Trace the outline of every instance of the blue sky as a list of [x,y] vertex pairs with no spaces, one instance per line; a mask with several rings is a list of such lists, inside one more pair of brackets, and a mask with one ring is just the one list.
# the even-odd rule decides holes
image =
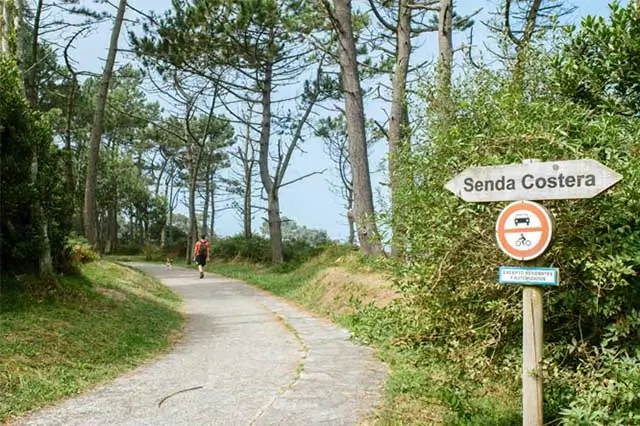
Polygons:
[[[281,209],[283,215],[311,228],[326,229],[332,239],[346,239],[348,234],[342,199],[331,190],[327,180],[337,181],[337,176],[333,171],[333,165],[326,159],[321,141],[316,139],[308,139],[304,145],[305,154],[298,155],[293,159],[288,175],[290,179],[318,170],[329,169],[324,175],[313,176],[299,183],[283,188],[281,194]],[[71,54],[77,63],[77,69],[96,72],[101,72],[109,41],[111,24],[104,24],[86,38],[78,40]],[[488,30],[480,23],[487,20],[500,2],[496,0],[461,0],[456,3],[457,13],[464,14],[483,8],[482,12],[477,16],[474,32],[474,45],[482,51],[483,42],[487,41]],[[589,14],[606,15],[608,0],[572,0],[578,8],[567,20],[577,24],[582,16]],[[232,235],[241,231],[241,224],[234,212],[226,211],[216,215],[216,233],[220,235]],[[413,56],[413,61],[418,63],[430,59],[435,59],[437,52],[437,44],[435,35],[428,35],[420,48]],[[161,11],[170,7],[170,0],[129,0],[130,4],[137,9],[144,11]],[[384,121],[386,105],[380,102],[365,101],[366,115]],[[371,169],[379,169],[386,154],[386,147],[384,143],[378,143],[371,152]],[[385,177],[383,173],[374,173],[373,178],[374,192],[382,190],[379,184]],[[459,34],[453,39],[456,45],[466,41],[467,34]],[[126,55],[120,54],[117,63],[121,65],[131,60]],[[125,49],[129,46],[124,34],[121,38],[120,47]],[[262,220],[258,217],[255,222],[255,231],[259,229]],[[354,6],[366,4],[361,0],[354,0]],[[135,20],[134,13],[128,10],[127,17]],[[93,2],[83,1],[90,7]],[[180,206],[179,211],[184,212],[185,208]],[[133,29],[130,23],[127,29]]]

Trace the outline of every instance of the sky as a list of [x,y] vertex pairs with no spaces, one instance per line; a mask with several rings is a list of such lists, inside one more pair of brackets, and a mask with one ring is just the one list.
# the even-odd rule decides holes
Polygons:
[[[298,154],[293,158],[286,180],[290,180],[313,171],[328,169],[323,175],[315,175],[298,183],[286,187],[281,190],[281,209],[282,215],[295,220],[300,224],[310,228],[325,229],[332,239],[346,240],[348,232],[343,199],[331,189],[328,181],[338,182],[337,174],[333,171],[334,167],[325,154],[322,141],[310,137],[304,144],[305,154]],[[112,24],[107,23],[98,27],[87,37],[77,39],[70,53],[76,62],[76,69],[100,73],[106,56]],[[483,43],[488,42],[489,30],[481,23],[487,21],[498,6],[499,0],[459,0],[456,4],[456,12],[462,15],[482,9],[475,19],[474,34],[474,43],[477,54],[484,50]],[[607,15],[607,0],[572,0],[577,10],[565,19],[578,25],[581,17],[588,15]],[[229,210],[217,213],[215,229],[216,234],[223,236],[236,234],[242,231],[241,221],[234,212]],[[437,42],[435,34],[424,37],[424,44],[413,54],[412,63],[420,63],[437,57]],[[139,10],[147,12],[152,10],[158,12],[168,9],[171,4],[171,0],[129,0],[129,4]],[[365,101],[365,112],[367,116],[385,121],[387,106],[383,102]],[[386,144],[378,143],[370,152],[370,169],[383,169],[383,163],[386,153]],[[372,174],[372,183],[377,201],[385,199],[384,187],[379,184],[385,180],[385,172],[377,172]],[[120,39],[120,48],[125,50],[129,47],[126,33],[134,28],[133,23],[129,22]],[[454,48],[467,41],[468,33],[454,35]],[[119,54],[116,67],[131,61],[131,57],[125,54]],[[260,228],[262,212],[253,223],[256,231]],[[362,0],[353,0],[354,7],[362,6],[366,3]],[[138,17],[129,9],[126,17],[132,20]],[[81,0],[80,3],[93,8],[93,1]],[[178,211],[186,214],[186,208],[182,205]],[[171,105],[161,102],[162,106],[171,109]],[[161,101],[150,94],[149,99]]]

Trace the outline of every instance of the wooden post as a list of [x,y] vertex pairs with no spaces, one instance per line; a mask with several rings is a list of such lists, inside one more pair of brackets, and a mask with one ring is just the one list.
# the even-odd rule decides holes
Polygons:
[[[524,286],[522,295],[523,313],[522,366],[522,400],[523,426],[543,426],[543,383],[541,370],[543,350],[543,288],[534,286]],[[524,165],[536,162],[538,160],[523,160]]]
[[543,289],[539,287],[525,286],[523,290],[523,337],[522,370],[522,393],[523,415],[523,426],[543,426],[543,383],[541,369],[543,346]]

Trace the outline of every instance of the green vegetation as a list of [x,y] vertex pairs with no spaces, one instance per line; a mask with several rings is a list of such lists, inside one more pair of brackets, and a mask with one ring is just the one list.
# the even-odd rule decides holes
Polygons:
[[[42,176],[59,175],[62,170],[62,151],[53,145],[50,116],[31,110],[22,94],[19,70],[14,59],[0,56],[0,151],[2,156],[0,162],[0,185],[2,192],[0,199],[0,210],[1,240],[0,261],[3,266],[9,266],[18,271],[41,271],[46,274],[52,267],[52,263],[61,268],[65,267],[64,244],[70,225],[69,219],[71,212],[68,207],[69,200],[64,191],[63,181],[56,179],[42,179]],[[45,240],[41,230],[44,224],[52,225]],[[47,216],[42,215],[42,206],[47,207]]]
[[[235,260],[251,262],[258,264],[269,264],[271,260],[271,252],[269,239],[262,236],[254,236],[246,239],[242,234],[229,237],[214,237],[209,240],[211,245],[211,258],[220,261],[230,261]],[[118,261],[140,261],[165,262],[167,258],[171,258],[174,264],[185,264],[185,241],[182,241],[182,248],[175,244],[168,247],[148,246],[147,247],[137,244],[131,244],[124,250],[118,250],[114,253],[105,257]],[[335,250],[338,246],[334,243],[323,240],[317,241],[317,237],[311,233],[311,238],[288,238],[283,241],[283,253],[286,263],[279,266],[279,270],[283,271],[299,265],[311,258],[320,254],[326,250]],[[349,250],[351,249],[339,247],[339,250]],[[308,229],[302,229],[306,233]]]
[[[366,2],[366,7],[347,0],[304,2],[289,0],[178,0],[166,10],[147,13],[129,35],[127,47],[110,45],[110,65],[119,50],[132,50],[137,58],[115,70],[105,64],[104,81],[73,66],[74,38],[61,56],[63,32],[54,4],[5,1],[6,24],[0,30],[0,261],[3,266],[1,363],[5,377],[0,414],[12,415],[105,379],[163,347],[180,322],[172,295],[133,272],[98,261],[97,253],[153,261],[190,261],[193,242],[204,232],[213,244],[211,270],[239,278],[326,315],[351,328],[362,342],[375,345],[392,368],[386,403],[378,415],[379,424],[510,425],[520,423],[521,289],[496,284],[496,267],[510,263],[494,245],[494,222],[503,203],[467,204],[443,188],[446,181],[469,166],[518,163],[525,159],[554,160],[593,158],[624,175],[620,184],[593,199],[545,201],[556,220],[555,241],[540,263],[561,268],[559,288],[545,290],[545,416],[548,423],[568,426],[640,424],[640,148],[640,2],[611,3],[608,18],[587,15],[578,26],[567,26],[566,2],[501,0],[498,15],[479,18],[451,0],[438,0],[426,8],[411,6],[410,0]],[[282,189],[305,182],[324,168],[319,158],[303,170],[295,164],[313,138],[324,143],[334,174],[333,190],[344,200],[343,214],[355,252],[328,241],[328,233],[291,222]],[[497,39],[483,52],[453,44],[452,32],[478,26],[481,21]],[[374,140],[388,145],[386,184],[372,185],[368,149]],[[64,17],[81,18],[75,38],[108,16],[94,8],[69,6]],[[232,210],[242,222],[242,235],[220,239],[215,235],[216,215]],[[416,50],[432,31],[438,35],[437,67],[425,66]],[[122,21],[136,22],[138,12],[120,0],[113,33],[115,41]],[[316,186],[292,198],[301,205],[316,194]],[[383,108],[390,120],[377,122],[370,109]],[[168,98],[166,111],[149,93]],[[389,259],[381,254],[383,244],[393,247]],[[256,235],[256,220],[264,220],[262,235]],[[83,235],[92,247],[74,236]]]
[[180,304],[179,297],[152,278],[127,267],[103,261],[98,261],[81,265],[77,274],[57,277],[46,285],[30,275],[2,276],[3,291],[0,297],[0,423],[14,417],[68,396],[79,393],[135,367],[168,349],[180,336],[183,318],[178,309]]
[[[540,262],[562,268],[561,287],[545,292],[547,388],[545,395],[545,417],[550,421],[573,418],[580,409],[588,416],[608,407],[611,411],[606,423],[615,423],[627,409],[637,413],[640,398],[634,397],[619,410],[604,401],[584,401],[584,393],[599,395],[607,374],[595,370],[629,371],[626,377],[615,376],[627,386],[637,386],[637,366],[624,360],[627,355],[635,357],[639,346],[637,305],[640,301],[638,271],[640,247],[640,165],[639,122],[610,114],[599,114],[558,96],[553,87],[555,81],[548,61],[532,52],[527,67],[531,71],[523,89],[513,87],[511,77],[486,70],[468,73],[472,76],[453,90],[458,101],[454,114],[445,127],[433,122],[428,135],[403,162],[403,181],[397,201],[405,205],[394,219],[417,231],[406,238],[414,253],[424,254],[414,260],[410,268],[399,265],[394,270],[399,288],[407,295],[397,309],[380,312],[378,318],[360,325],[369,329],[373,342],[390,333],[403,341],[402,345],[431,362],[438,358],[457,372],[459,396],[456,411],[463,418],[476,413],[465,394],[485,391],[487,377],[504,377],[517,385],[519,372],[521,312],[520,290],[495,284],[496,267],[508,263],[495,247],[492,230],[502,204],[476,205],[465,203],[443,189],[442,183],[468,166],[519,162],[527,158],[546,160],[580,157],[597,159],[621,173],[625,180],[613,191],[585,201],[557,201],[545,203],[557,218],[554,245]],[[517,398],[507,405],[518,407]],[[421,389],[408,390],[421,396]],[[597,381],[596,374],[605,374]]]
[[304,263],[292,262],[277,266],[259,265],[243,259],[227,262],[216,259],[207,266],[209,270],[253,284],[278,296],[287,298],[308,307],[314,311],[328,316],[337,321],[342,321],[345,312],[355,310],[359,302],[376,295],[375,291],[390,290],[388,281],[378,276],[378,283],[373,282],[374,271],[366,272],[358,255],[349,247],[335,245],[328,248],[320,255],[308,258]]
[[[413,137],[412,149],[400,152],[392,223],[412,231],[402,235],[405,256],[378,263],[387,269],[398,295],[388,304],[361,303],[353,294],[342,294],[339,300],[353,307],[346,313],[335,314],[336,306],[330,306],[332,317],[351,328],[359,339],[380,348],[380,356],[392,366],[386,405],[379,414],[379,424],[511,425],[520,423],[521,325],[521,289],[496,284],[496,267],[510,264],[493,244],[494,222],[503,204],[467,204],[444,189],[444,183],[468,166],[516,163],[529,158],[544,160],[594,158],[625,176],[615,188],[590,200],[563,200],[544,202],[557,218],[554,244],[540,262],[561,268],[560,288],[545,290],[545,363],[543,367],[545,386],[545,422],[566,425],[603,424],[637,424],[640,420],[640,313],[640,137],[640,122],[637,115],[635,74],[627,66],[637,60],[637,41],[626,38],[640,29],[636,6],[612,6],[611,20],[586,18],[580,30],[566,32],[550,52],[532,44],[503,69],[467,66],[463,77],[452,85],[448,114],[432,114],[437,91],[428,83],[422,83],[421,99],[427,107],[418,118],[427,130]],[[234,265],[216,266],[219,272],[233,275],[300,302],[317,311],[319,296],[307,300],[330,262],[321,267],[313,262],[282,274],[273,270]]]

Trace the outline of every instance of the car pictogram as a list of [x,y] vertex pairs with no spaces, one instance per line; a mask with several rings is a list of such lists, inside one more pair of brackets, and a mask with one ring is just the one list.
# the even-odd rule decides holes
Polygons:
[[530,224],[530,219],[529,215],[525,214],[516,214],[514,221],[516,226],[523,223],[527,225],[528,227]]

